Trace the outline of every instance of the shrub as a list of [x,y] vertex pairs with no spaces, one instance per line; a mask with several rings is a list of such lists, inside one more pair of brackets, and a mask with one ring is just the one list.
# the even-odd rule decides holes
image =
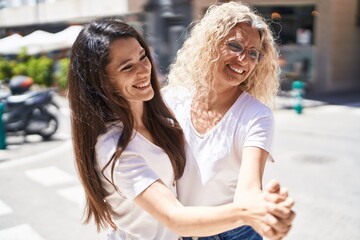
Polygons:
[[53,60],[47,57],[43,56],[39,57],[41,58],[35,58],[33,57],[28,60],[27,65],[27,72],[29,76],[33,79],[36,84],[40,85],[51,86],[52,84],[52,78]]
[[0,80],[3,80],[7,78],[11,78],[12,76],[12,68],[10,62],[8,60],[1,58],[0,59]]
[[19,62],[13,61],[11,61],[10,64],[12,68],[12,76],[19,75],[27,75],[28,73],[28,71],[26,63]]
[[62,89],[66,89],[68,81],[67,82],[67,77],[70,61],[70,59],[68,58],[62,58],[57,62],[57,66],[58,68],[56,73],[55,74],[57,85]]

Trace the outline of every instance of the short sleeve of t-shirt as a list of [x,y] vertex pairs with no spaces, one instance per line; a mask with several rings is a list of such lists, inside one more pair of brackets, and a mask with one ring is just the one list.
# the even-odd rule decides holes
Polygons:
[[[139,153],[125,149],[118,160],[116,162],[114,169],[114,182],[120,192],[123,196],[131,200],[136,197],[159,178],[157,174],[153,171],[147,163],[145,157]],[[121,133],[115,131],[110,131],[97,140],[96,149],[98,162],[101,170],[106,165],[115,151],[117,142],[117,137],[113,137]],[[104,173],[107,178],[111,181],[111,163],[106,169]]]
[[[267,109],[263,111],[262,111],[255,116],[249,123],[248,127],[247,128],[247,132],[244,143],[244,147],[251,146],[255,146],[263,149],[270,153],[271,148],[273,140],[274,130],[274,121],[272,112],[268,109]],[[270,160],[272,160],[271,158],[270,156]]]
[[127,198],[132,200],[142,192],[159,178],[155,172],[149,167],[146,161],[143,157],[138,154],[131,152],[123,152],[122,155],[118,161],[114,170],[114,176],[115,182],[119,189],[122,194]]

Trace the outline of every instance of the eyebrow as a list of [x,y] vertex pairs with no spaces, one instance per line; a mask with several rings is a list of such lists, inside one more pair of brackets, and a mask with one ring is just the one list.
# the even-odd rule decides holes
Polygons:
[[[123,61],[118,65],[117,69],[120,70],[123,66],[127,64],[127,63],[132,61],[131,57],[130,59],[127,59]],[[141,50],[139,54],[140,56],[144,54],[142,53],[145,53],[145,49],[141,48]]]
[[226,44],[228,44],[232,42],[240,43],[246,47],[246,48],[251,49],[255,49],[259,51],[260,51],[260,48],[258,48],[254,46],[246,46],[243,41],[235,38],[230,38],[232,39],[228,39],[226,42]]

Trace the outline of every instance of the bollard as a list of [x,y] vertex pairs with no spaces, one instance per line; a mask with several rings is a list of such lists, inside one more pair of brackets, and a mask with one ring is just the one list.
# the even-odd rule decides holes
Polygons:
[[0,149],[5,149],[6,147],[6,136],[5,127],[3,122],[2,117],[4,110],[4,104],[0,102]]
[[303,110],[303,105],[304,87],[304,82],[297,80],[292,83],[292,96],[294,100],[294,104],[293,107],[297,114],[301,114]]

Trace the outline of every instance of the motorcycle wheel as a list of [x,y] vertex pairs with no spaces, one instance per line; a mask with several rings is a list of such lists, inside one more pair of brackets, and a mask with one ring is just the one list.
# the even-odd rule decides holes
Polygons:
[[55,115],[49,114],[49,120],[46,128],[42,128],[38,134],[46,141],[50,139],[54,135],[58,128],[58,121]]

